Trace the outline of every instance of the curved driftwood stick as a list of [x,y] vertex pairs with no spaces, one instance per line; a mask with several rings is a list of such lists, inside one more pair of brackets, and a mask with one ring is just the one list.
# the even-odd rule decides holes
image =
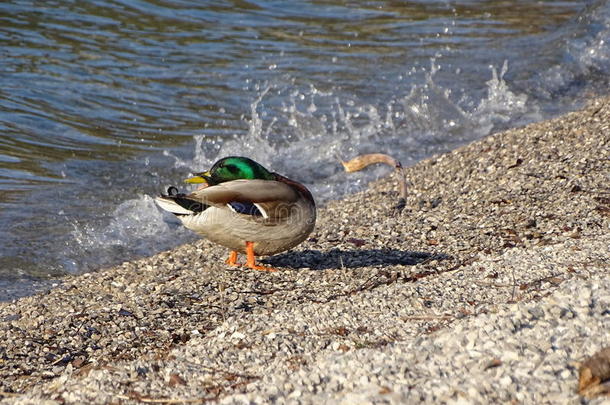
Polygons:
[[399,200],[394,209],[401,210],[406,206],[407,186],[406,179],[402,165],[399,161],[386,154],[378,153],[371,154],[360,155],[346,162],[347,161],[340,160],[346,172],[353,172],[361,170],[372,164],[381,163],[386,164],[395,168],[395,172],[397,176],[399,185]]

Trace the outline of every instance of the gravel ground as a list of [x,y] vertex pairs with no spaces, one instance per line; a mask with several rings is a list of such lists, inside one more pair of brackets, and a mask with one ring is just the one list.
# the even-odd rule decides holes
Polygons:
[[587,400],[576,395],[578,363],[610,343],[610,98],[595,101],[583,110],[559,118],[498,134],[405,169],[411,186],[404,211],[393,211],[397,196],[392,178],[376,182],[366,191],[319,209],[319,222],[312,236],[295,250],[265,260],[281,271],[269,273],[229,269],[223,263],[227,251],[204,240],[110,269],[64,280],[61,286],[46,293],[0,304],[0,396],[2,404],[77,403],[346,403],[601,403],[610,397]]

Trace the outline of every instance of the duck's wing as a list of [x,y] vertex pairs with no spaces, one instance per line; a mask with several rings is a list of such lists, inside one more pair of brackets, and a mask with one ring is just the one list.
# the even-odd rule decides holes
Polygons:
[[281,182],[270,180],[256,180],[236,180],[200,189],[186,196],[189,199],[208,205],[219,207],[226,207],[237,213],[273,220],[283,220],[293,213],[294,204],[300,197],[299,193],[291,186]]

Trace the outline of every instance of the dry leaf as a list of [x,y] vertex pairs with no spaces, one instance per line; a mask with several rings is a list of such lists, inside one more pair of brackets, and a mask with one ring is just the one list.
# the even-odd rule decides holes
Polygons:
[[495,358],[491,360],[490,360],[484,368],[486,370],[493,368],[500,367],[498,366],[502,365],[502,361],[500,359],[496,358]]
[[610,384],[606,383],[610,381],[610,347],[606,347],[584,361],[579,368],[579,393],[587,398],[591,398],[600,395],[610,395]]
[[186,382],[180,375],[176,374],[172,374],[170,377],[168,384],[170,387],[174,387],[178,385],[186,385]]

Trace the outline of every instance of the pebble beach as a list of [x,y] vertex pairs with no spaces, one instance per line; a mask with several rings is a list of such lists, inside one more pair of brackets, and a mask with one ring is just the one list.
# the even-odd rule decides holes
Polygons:
[[280,271],[272,273],[230,268],[225,265],[227,250],[204,240],[108,269],[63,279],[55,289],[0,305],[0,404],[60,404],[213,403],[232,404],[297,403],[307,404],[496,403],[610,403],[610,395],[584,397],[578,394],[578,366],[583,360],[610,345],[610,97],[591,101],[584,109],[556,118],[499,133],[404,169],[409,185],[405,208],[396,211],[397,185],[392,176],[371,184],[368,190],[319,207],[317,225],[309,239],[291,251],[262,260]]

